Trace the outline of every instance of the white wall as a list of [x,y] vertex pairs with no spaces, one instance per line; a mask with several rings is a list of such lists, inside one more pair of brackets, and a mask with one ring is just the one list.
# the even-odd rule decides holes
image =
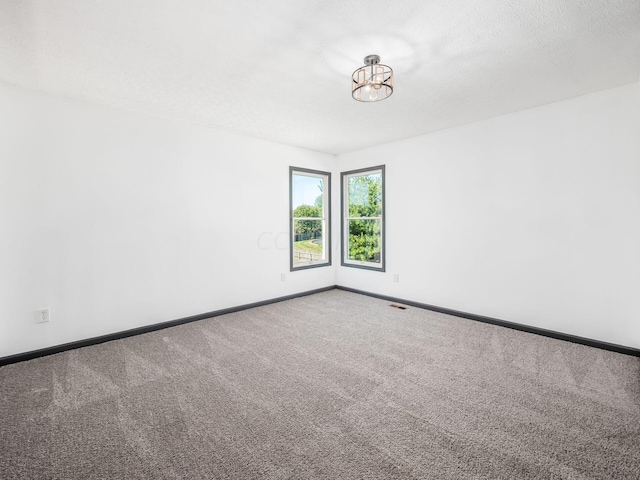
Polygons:
[[[246,303],[337,284],[629,346],[640,348],[640,85],[631,85],[362,151],[336,157],[7,86],[0,86],[0,357]],[[339,227],[339,172],[379,164],[387,165],[387,273],[340,267],[321,268],[290,273],[286,233],[275,243],[277,234],[288,231],[288,165],[334,171],[334,227]],[[50,306],[53,320],[48,324],[34,324],[34,310]],[[334,265],[339,263],[339,231],[334,229]],[[399,273],[400,283],[392,283],[392,274]]]
[[[289,273],[288,232],[288,165],[332,171],[336,163],[332,156],[117,110],[0,84],[0,357],[215,310],[336,284],[334,267]],[[52,323],[34,324],[35,308],[50,307]],[[280,273],[286,273],[286,282],[280,282]]]
[[[633,347],[640,348],[640,87],[634,84],[337,157],[341,171],[386,163],[387,197],[387,273],[338,267],[336,284]],[[400,274],[400,282],[392,283],[393,273]]]

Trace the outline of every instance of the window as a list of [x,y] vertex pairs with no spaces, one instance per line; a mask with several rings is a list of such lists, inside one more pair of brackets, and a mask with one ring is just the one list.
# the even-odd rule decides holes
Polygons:
[[385,166],[380,166],[342,173],[342,265],[384,271],[385,234],[384,213],[384,181]]
[[291,254],[290,265],[291,271],[306,268],[331,265],[330,246],[330,173],[299,168],[290,167],[290,214]]

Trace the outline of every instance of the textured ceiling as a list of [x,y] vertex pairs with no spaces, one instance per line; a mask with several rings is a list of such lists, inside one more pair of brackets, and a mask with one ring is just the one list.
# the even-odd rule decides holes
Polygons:
[[[411,0],[396,2],[376,0],[225,0],[0,0],[0,81],[101,103],[149,114],[178,119],[315,150],[337,154],[560,100],[639,80],[640,71],[640,0]],[[388,100],[373,104],[358,103],[350,97],[350,76],[366,55],[376,53],[395,71],[395,92]]]

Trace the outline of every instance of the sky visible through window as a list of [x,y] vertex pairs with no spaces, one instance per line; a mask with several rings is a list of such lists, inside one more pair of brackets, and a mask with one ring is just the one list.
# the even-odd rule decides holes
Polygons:
[[293,209],[294,209],[301,205],[307,205],[314,206],[318,196],[322,194],[321,188],[323,181],[321,178],[303,175],[295,174],[293,176]]

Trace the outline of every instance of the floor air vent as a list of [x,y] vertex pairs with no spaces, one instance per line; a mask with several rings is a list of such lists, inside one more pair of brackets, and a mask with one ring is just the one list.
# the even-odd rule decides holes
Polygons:
[[399,309],[401,310],[405,310],[408,308],[406,307],[394,304],[390,304],[389,306],[393,308]]

